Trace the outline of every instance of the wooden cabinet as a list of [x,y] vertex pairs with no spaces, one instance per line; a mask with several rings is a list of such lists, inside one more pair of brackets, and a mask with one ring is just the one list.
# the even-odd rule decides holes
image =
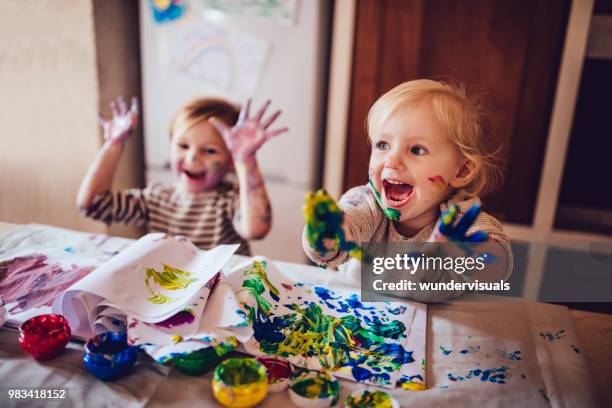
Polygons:
[[506,160],[504,187],[485,199],[485,209],[504,221],[521,224],[532,224],[548,129],[571,0],[528,0],[506,1],[484,0],[359,0],[356,6],[353,64],[344,174],[344,190],[366,182],[370,148],[364,126],[368,110],[378,97],[391,88],[405,81],[420,78],[444,79],[455,78],[465,83],[469,93],[483,96],[492,127],[491,137],[495,137]]

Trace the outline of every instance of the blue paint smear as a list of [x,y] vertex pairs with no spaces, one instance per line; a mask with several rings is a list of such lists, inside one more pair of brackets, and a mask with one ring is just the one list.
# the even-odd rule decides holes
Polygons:
[[564,329],[562,329],[553,334],[551,331],[544,331],[539,333],[540,336],[546,340],[550,342],[564,338],[566,334]]
[[513,352],[509,352],[501,351],[500,356],[509,359],[513,361],[518,361],[522,359],[521,355],[521,351],[517,350]]
[[440,348],[442,351],[444,355],[450,355],[448,354],[452,353],[452,349],[445,349],[444,347],[440,346]]
[[488,382],[500,384],[506,384],[506,374],[509,368],[505,366],[501,366],[503,367],[488,369],[473,369],[463,376],[456,376],[450,373],[446,373],[449,380],[455,382],[459,381],[463,381],[474,378],[479,378],[483,382]]
[[408,309],[403,305],[399,307],[394,309],[387,308],[387,311],[392,314],[395,315],[399,315],[405,313],[405,311]]

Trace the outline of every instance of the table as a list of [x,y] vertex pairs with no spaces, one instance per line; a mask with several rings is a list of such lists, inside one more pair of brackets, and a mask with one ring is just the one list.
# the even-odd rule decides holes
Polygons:
[[[571,311],[561,306],[515,300],[483,298],[468,302],[459,301],[429,305],[427,332],[427,384],[431,389],[419,393],[396,389],[392,392],[402,406],[426,406],[448,404],[455,406],[599,406],[612,401],[609,379],[612,372],[612,316],[580,311]],[[181,407],[190,405],[217,406],[210,389],[211,374],[191,378],[171,368],[157,365],[147,358],[141,358],[137,370],[127,377],[113,383],[103,383],[88,374],[82,366],[80,344],[71,344],[66,353],[51,361],[40,363],[33,360],[18,348],[15,331],[4,329],[0,331],[0,385],[5,386],[68,386],[70,401],[64,406],[116,406]],[[276,262],[279,269],[292,277],[332,288],[341,287],[355,287],[355,283],[338,273],[304,265]],[[268,396],[261,407],[293,406],[285,392]],[[508,378],[505,385],[484,380],[482,372],[501,368]],[[342,381],[342,399],[351,391],[364,386],[348,381]],[[0,223],[0,238],[22,226]],[[545,337],[547,333],[555,334],[564,329],[562,338],[551,341]],[[518,350],[520,357],[504,355],[509,350]]]

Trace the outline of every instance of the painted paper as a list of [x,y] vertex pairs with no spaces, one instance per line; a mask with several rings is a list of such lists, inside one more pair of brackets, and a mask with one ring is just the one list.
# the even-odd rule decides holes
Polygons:
[[51,312],[52,301],[74,283],[86,276],[99,265],[108,260],[130,245],[133,240],[98,234],[84,233],[53,227],[31,224],[10,233],[0,241],[0,297],[6,305],[8,324],[15,326],[33,316]]
[[233,15],[238,15],[251,16],[270,19],[286,26],[296,24],[298,0],[202,0],[205,7]]
[[[257,258],[234,268],[228,275],[228,280],[231,284],[253,329],[254,337],[243,345],[246,351],[254,355],[275,355],[286,359],[294,365],[314,370],[329,370],[339,377],[389,387],[394,387],[404,365],[411,367],[405,371],[425,378],[424,366],[414,360],[414,349],[407,349],[407,339],[410,334],[416,308],[412,304],[404,302],[360,302],[358,294],[343,290],[331,290],[324,287],[301,282],[292,282],[263,258]],[[425,348],[424,326],[421,335],[420,342],[415,341],[411,344],[417,348]]]
[[194,78],[225,93],[248,95],[255,94],[266,66],[271,44],[264,40],[249,34],[228,30],[222,27],[211,24],[194,26],[176,41],[174,48],[175,52],[172,66],[179,72]]

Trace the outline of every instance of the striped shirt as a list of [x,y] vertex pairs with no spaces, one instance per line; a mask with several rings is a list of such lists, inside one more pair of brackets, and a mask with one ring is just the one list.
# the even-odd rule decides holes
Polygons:
[[237,254],[250,255],[249,245],[237,232],[234,226],[237,222],[239,203],[239,193],[236,187],[224,184],[214,190],[189,194],[179,191],[176,187],[154,182],[149,184],[143,189],[127,189],[113,193],[109,191],[97,194],[85,212],[85,216],[108,224],[120,223],[144,226],[151,232],[162,232],[167,234],[184,236],[201,249],[209,249],[221,244],[241,244]]

